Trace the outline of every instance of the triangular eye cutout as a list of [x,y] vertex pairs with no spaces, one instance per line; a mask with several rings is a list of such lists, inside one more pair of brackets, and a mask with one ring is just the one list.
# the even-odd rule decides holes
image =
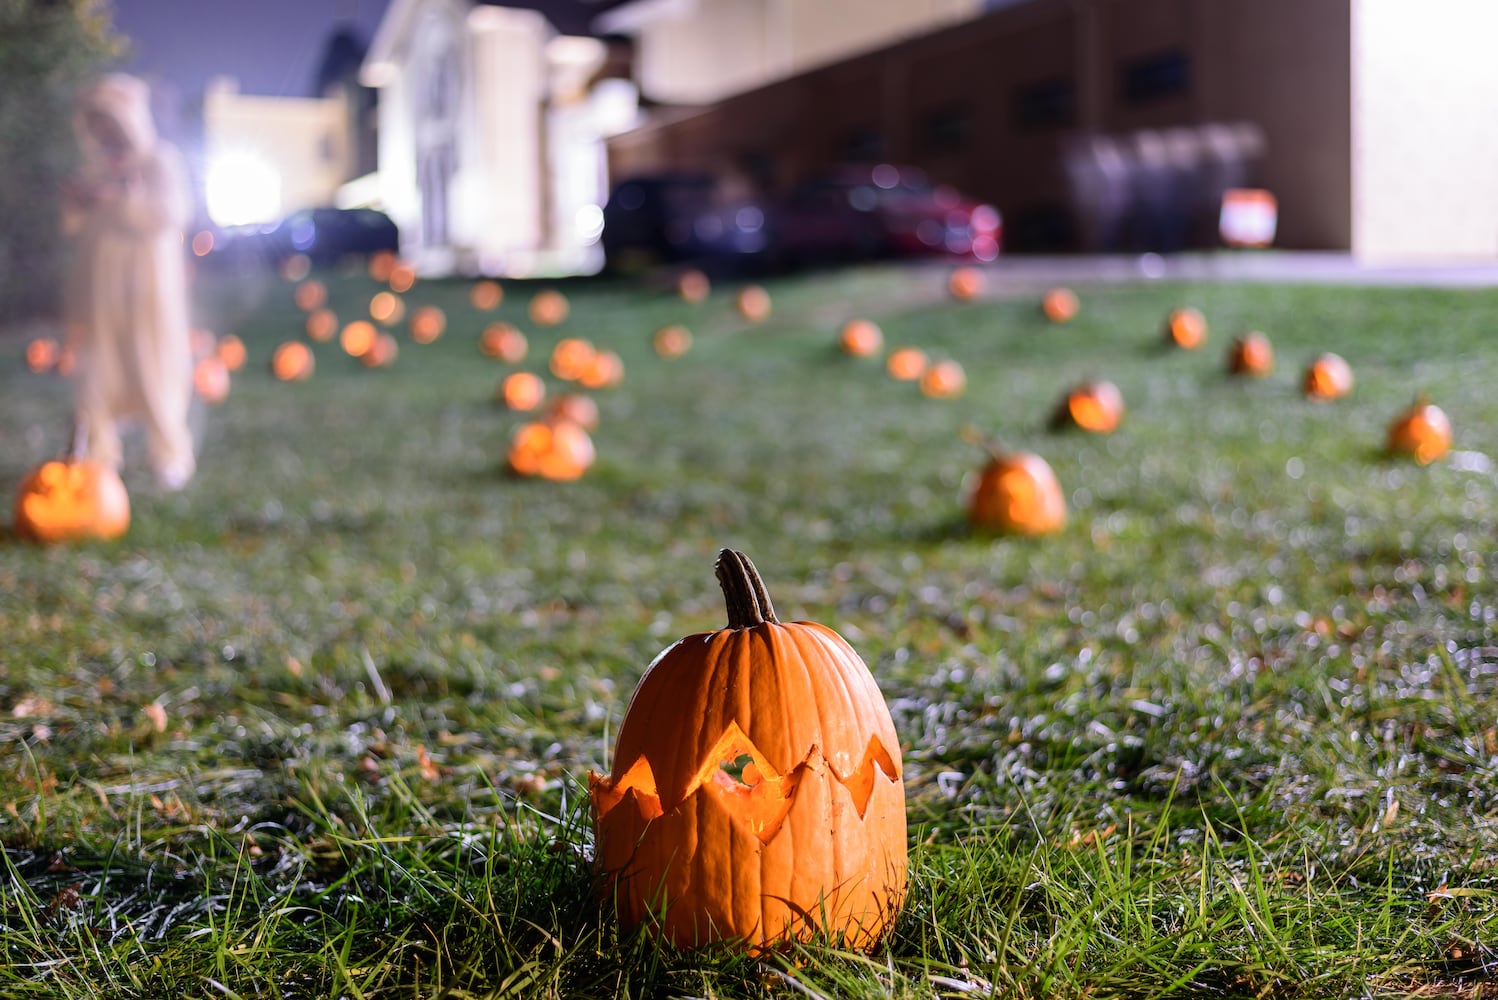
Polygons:
[[899,768],[876,735],[871,737],[859,765],[849,776],[838,775],[834,769],[832,774],[848,789],[860,817],[863,818],[874,787],[876,771],[882,770],[890,781],[899,779]]
[[705,759],[702,767],[689,786],[688,795],[699,786],[712,795],[738,820],[746,825],[762,843],[768,843],[779,830],[793,803],[802,772],[807,765],[803,762],[785,775],[779,774],[736,723],[732,721]]
[[617,782],[612,782],[606,777],[596,777],[590,781],[596,809],[599,816],[605,815],[620,803],[626,794],[634,793],[642,817],[648,821],[663,814],[655,777],[647,759],[641,755]]

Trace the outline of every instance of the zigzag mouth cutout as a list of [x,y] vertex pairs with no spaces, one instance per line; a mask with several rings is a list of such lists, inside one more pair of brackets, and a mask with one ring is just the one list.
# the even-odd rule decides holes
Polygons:
[[858,765],[847,776],[837,772],[816,744],[812,746],[802,761],[784,773],[777,772],[735,721],[729,723],[676,803],[662,803],[655,776],[645,755],[637,758],[616,782],[606,778],[594,783],[595,803],[601,817],[632,793],[643,819],[656,819],[701,789],[717,798],[734,818],[746,825],[762,843],[767,843],[777,834],[795,800],[797,789],[807,771],[828,773],[849,791],[860,819],[864,816],[875,785],[876,772],[882,771],[889,782],[900,780],[900,767],[876,735],[871,736]]

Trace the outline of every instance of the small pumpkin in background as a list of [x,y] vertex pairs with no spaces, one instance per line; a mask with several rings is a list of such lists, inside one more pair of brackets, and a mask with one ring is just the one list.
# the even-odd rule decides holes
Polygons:
[[575,381],[581,378],[593,363],[598,350],[587,340],[580,338],[564,338],[554,346],[549,363],[550,369],[555,376],[564,380]]
[[350,357],[361,358],[374,347],[380,331],[371,323],[362,319],[346,324],[340,336],[340,345]]
[[916,347],[901,347],[892,352],[886,359],[886,368],[891,377],[901,381],[914,381],[920,379],[929,366],[929,359],[925,352]]
[[315,359],[310,349],[304,344],[298,341],[287,341],[278,346],[272,354],[271,363],[271,370],[274,377],[282,381],[305,381],[311,377],[315,368]]
[[930,398],[948,399],[960,396],[966,388],[966,378],[964,369],[956,360],[944,359],[929,366],[920,376],[919,387],[922,393]]
[[993,450],[988,462],[977,474],[970,488],[967,503],[967,519],[977,529],[1005,534],[1035,536],[1059,532],[1065,525],[1068,513],[1060,485],[1048,463],[1037,454],[1022,451],[1009,453]]
[[1184,349],[1196,349],[1206,342],[1208,331],[1208,326],[1204,315],[1194,307],[1183,307],[1172,310],[1167,316],[1164,326],[1164,337],[1168,344]]
[[744,554],[724,549],[715,568],[727,607],[727,627],[686,637],[659,654],[641,679],[620,725],[611,772],[588,777],[602,893],[626,928],[640,926],[681,948],[731,941],[755,953],[824,934],[846,947],[869,950],[891,927],[906,895],[908,866],[903,776],[899,740],[881,692],[864,662],[838,633],[816,622],[780,622],[758,571]]
[[418,277],[414,266],[407,262],[397,261],[389,272],[388,283],[391,290],[398,294],[404,294],[413,288]]
[[322,282],[315,279],[310,279],[297,284],[293,296],[295,305],[304,312],[309,312],[324,305],[327,299],[327,288]]
[[130,504],[128,494],[117,472],[107,465],[90,459],[65,457],[46,461],[30,472],[21,483],[14,505],[14,530],[19,537],[43,543],[115,539],[126,533],[130,522]]
[[881,329],[874,322],[864,319],[853,319],[844,324],[839,333],[838,346],[843,353],[856,357],[867,357],[876,354],[883,347],[883,337]]
[[1111,433],[1119,426],[1124,413],[1124,400],[1121,392],[1113,382],[1104,380],[1091,380],[1080,383],[1069,390],[1053,414],[1051,425],[1053,429],[1075,428],[1095,433]]
[[193,382],[195,391],[205,402],[215,405],[222,403],[229,396],[231,385],[229,370],[216,353],[198,360],[194,365]]
[[948,277],[948,290],[951,296],[961,301],[971,301],[975,299],[982,293],[984,285],[984,273],[975,267],[965,266],[954,269]]
[[529,304],[528,313],[532,321],[539,326],[556,326],[565,321],[570,311],[570,305],[563,294],[553,289],[544,289],[533,296]]
[[483,312],[491,311],[501,304],[503,296],[503,291],[501,286],[498,282],[491,279],[484,279],[475,282],[471,288],[469,297],[470,303],[475,310]]
[[1041,306],[1043,315],[1053,323],[1064,323],[1074,319],[1079,310],[1079,299],[1073,291],[1064,287],[1057,287],[1046,292],[1042,299]]
[[711,286],[707,275],[698,269],[687,269],[676,278],[676,286],[677,292],[682,301],[693,304],[699,303],[705,300],[710,292]]
[[524,359],[528,350],[528,343],[526,337],[519,329],[508,323],[502,322],[494,322],[485,327],[480,336],[480,350],[485,355],[510,364],[518,363]]
[[693,341],[692,334],[685,326],[678,324],[670,324],[659,329],[653,336],[653,347],[658,356],[665,358],[678,358],[690,350]]
[[308,337],[317,342],[325,342],[331,339],[338,330],[338,320],[336,315],[331,309],[321,308],[313,311],[307,316],[304,328]]
[[758,323],[767,319],[771,313],[772,305],[769,292],[760,285],[747,285],[739,290],[735,299],[736,308],[741,317],[751,322]]
[[415,310],[412,314],[410,322],[410,334],[413,341],[420,344],[428,344],[434,342],[446,330],[446,319],[444,311],[436,305],[424,305]]
[[577,379],[583,386],[592,389],[610,388],[616,386],[624,379],[624,369],[622,360],[616,352],[609,350],[600,350],[595,352],[591,361],[582,371]]
[[515,372],[506,377],[500,384],[499,399],[510,409],[520,411],[529,411],[535,409],[545,397],[546,391],[545,385],[541,378],[530,372]]
[[1443,410],[1422,396],[1410,407],[1398,415],[1388,429],[1386,448],[1390,454],[1410,457],[1420,464],[1429,464],[1447,453],[1451,447],[1452,431],[1449,419]]
[[399,344],[393,335],[387,332],[379,332],[366,352],[359,356],[359,360],[367,368],[387,367],[393,364],[399,355]]
[[289,255],[281,260],[278,266],[278,272],[283,281],[290,283],[302,282],[311,272],[311,260],[307,255],[298,253]]
[[216,351],[218,358],[227,370],[232,373],[241,369],[247,360],[247,352],[243,341],[236,335],[231,333],[226,335],[219,340]]
[[381,283],[387,283],[394,269],[398,263],[398,259],[395,253],[389,250],[380,250],[371,255],[368,260],[367,273],[372,280]]
[[594,446],[586,430],[572,421],[564,419],[550,419],[522,425],[515,434],[508,453],[509,468],[518,475],[543,478],[556,481],[569,481],[579,479],[595,461]]
[[61,352],[61,345],[56,339],[49,337],[37,337],[27,343],[24,354],[26,366],[33,373],[41,374],[49,372],[56,368]]
[[380,324],[389,326],[398,323],[405,316],[406,308],[404,301],[397,295],[390,291],[381,291],[372,296],[368,310],[371,319]]
[[1234,338],[1229,350],[1227,367],[1230,374],[1244,376],[1263,377],[1272,373],[1274,366],[1274,351],[1269,339],[1263,332],[1251,331]]
[[548,408],[547,417],[553,420],[567,420],[589,431],[595,430],[598,426],[600,417],[597,403],[591,397],[575,393],[560,395]]
[[1332,401],[1343,397],[1350,393],[1354,385],[1354,377],[1349,364],[1337,354],[1328,352],[1317,356],[1307,368],[1304,375],[1302,385],[1305,396],[1314,401]]

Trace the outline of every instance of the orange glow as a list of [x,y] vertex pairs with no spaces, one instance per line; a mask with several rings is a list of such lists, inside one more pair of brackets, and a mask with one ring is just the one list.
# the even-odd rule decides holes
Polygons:
[[1303,391],[1308,398],[1315,401],[1329,401],[1345,397],[1353,389],[1354,379],[1350,367],[1344,359],[1333,353],[1325,353],[1316,358],[1307,369],[1303,381]]
[[305,331],[312,340],[319,342],[324,342],[330,340],[338,329],[338,319],[331,309],[321,308],[315,310],[308,315],[305,324]]
[[545,289],[535,294],[529,304],[528,312],[532,321],[540,326],[555,326],[565,321],[570,311],[570,306],[566,298],[561,293],[551,289]]
[[1392,454],[1409,456],[1422,465],[1428,464],[1448,453],[1452,439],[1452,429],[1447,415],[1437,406],[1421,399],[1395,419],[1388,430],[1387,449]]
[[606,350],[596,352],[591,361],[582,371],[577,380],[585,387],[593,389],[608,388],[618,385],[624,378],[624,366],[618,354],[612,351]]
[[415,343],[428,344],[436,340],[444,331],[446,327],[445,312],[435,305],[424,305],[415,310],[410,321],[410,334]]
[[569,421],[557,420],[525,425],[518,430],[512,443],[508,457],[511,469],[518,474],[562,481],[576,480],[592,465],[595,457],[594,447],[585,429]]
[[688,269],[680,274],[677,279],[676,286],[679,297],[686,302],[695,304],[704,301],[710,293],[711,284],[708,278],[702,271],[695,269]]
[[353,357],[361,357],[372,349],[379,334],[374,325],[367,321],[359,320],[348,324],[343,328],[340,338],[340,345],[346,353]]
[[371,299],[369,306],[369,312],[372,319],[384,325],[392,325],[399,322],[405,312],[405,306],[403,300],[398,296],[388,291],[382,291],[375,294]]
[[524,359],[528,350],[528,342],[523,333],[511,324],[503,322],[496,322],[487,326],[481,334],[480,349],[485,355],[510,364],[518,363]]
[[749,285],[740,289],[736,296],[736,309],[743,318],[754,323],[762,322],[769,317],[772,305],[769,293],[760,285]]
[[271,365],[273,376],[282,381],[302,381],[310,378],[315,368],[315,359],[309,347],[299,341],[287,341],[278,346],[272,356]]
[[303,311],[309,312],[324,305],[327,299],[327,288],[322,282],[315,279],[309,279],[299,284],[296,288],[293,296],[295,305]]
[[1068,288],[1058,287],[1048,291],[1042,299],[1042,310],[1047,319],[1057,323],[1068,322],[1076,316],[1079,310],[1079,300],[1075,293]]
[[965,373],[961,365],[954,360],[946,359],[933,364],[922,373],[919,384],[922,393],[929,397],[945,399],[960,396],[966,388]]
[[71,375],[75,369],[77,357],[75,350],[69,345],[64,345],[58,355],[55,370],[57,374],[65,377]]
[[573,393],[559,396],[547,410],[548,418],[568,420],[589,431],[595,430],[599,423],[599,412],[597,404],[591,397]]
[[283,280],[294,283],[299,282],[307,277],[311,269],[311,260],[304,254],[294,254],[282,260],[279,271]]
[[1167,342],[1184,349],[1195,349],[1205,342],[1208,332],[1206,320],[1200,311],[1192,307],[1182,307],[1174,310],[1168,315],[1165,326],[1165,335]]
[[228,369],[218,355],[210,355],[199,360],[195,365],[193,377],[194,388],[198,395],[208,403],[216,405],[222,403],[230,393],[230,377]]
[[950,275],[948,281],[948,291],[955,298],[962,301],[970,301],[975,299],[982,293],[985,282],[983,272],[973,267],[961,267],[954,270]]
[[409,292],[416,282],[416,272],[413,266],[405,262],[397,262],[392,268],[389,275],[388,282],[391,290],[399,294]]
[[480,280],[473,285],[470,291],[470,302],[474,309],[481,311],[489,311],[499,307],[503,297],[503,290],[498,282],[491,280]]
[[1106,381],[1083,382],[1069,391],[1052,426],[1072,426],[1094,433],[1111,433],[1118,427],[1124,412],[1124,404],[1121,392],[1114,383]]
[[397,257],[392,251],[382,250],[371,255],[368,261],[367,272],[371,279],[380,283],[387,283],[398,261]]
[[515,372],[505,378],[501,384],[499,398],[511,409],[519,411],[529,411],[535,409],[545,397],[546,392],[545,385],[539,376],[529,372]]
[[843,352],[852,356],[861,357],[871,356],[879,351],[883,344],[882,332],[878,326],[869,320],[855,319],[846,323],[840,331],[838,343]]
[[358,357],[367,368],[384,367],[389,366],[396,360],[399,351],[398,344],[394,336],[388,333],[382,332],[377,334],[369,349]]
[[245,346],[242,340],[234,334],[228,334],[219,340],[217,347],[217,356],[228,372],[238,371],[245,363],[247,359],[247,354]]
[[192,328],[189,333],[190,351],[194,357],[203,357],[215,353],[217,341],[213,332],[202,328]]
[[579,338],[565,338],[557,343],[551,355],[549,366],[553,374],[560,378],[568,380],[578,380],[590,366],[597,352],[593,345],[587,341]]
[[108,466],[86,459],[62,459],[45,462],[30,473],[22,483],[15,500],[13,529],[18,537],[44,543],[94,539],[108,540],[120,537],[127,531],[130,521],[129,497],[118,474]]
[[201,230],[193,235],[191,242],[191,249],[194,255],[202,257],[212,252],[215,242],[213,232],[206,230]]
[[913,381],[919,379],[927,369],[929,361],[924,351],[914,347],[902,347],[892,352],[887,359],[886,365],[888,372],[893,378],[903,381]]
[[973,527],[1007,534],[1038,535],[1053,533],[1064,527],[1068,515],[1059,483],[1047,462],[1034,453],[1022,452],[1009,455],[995,456],[978,475],[968,501],[968,518]]
[[1256,331],[1252,331],[1235,338],[1230,348],[1228,358],[1228,369],[1231,374],[1259,377],[1268,376],[1274,369],[1274,354],[1272,345],[1266,335]]
[[25,350],[25,361],[28,369],[35,373],[44,373],[50,371],[57,366],[61,350],[60,344],[57,340],[47,337],[38,337],[28,343]]
[[676,358],[682,356],[691,348],[693,339],[689,329],[679,324],[673,324],[660,328],[653,337],[654,350],[662,358]]

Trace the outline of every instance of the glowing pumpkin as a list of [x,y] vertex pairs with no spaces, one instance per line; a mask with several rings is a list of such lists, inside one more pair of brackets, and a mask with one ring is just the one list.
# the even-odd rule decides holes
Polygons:
[[768,318],[772,307],[770,295],[761,285],[746,285],[738,291],[735,298],[736,309],[742,318],[754,323],[762,322]]
[[977,475],[969,494],[967,509],[968,521],[976,528],[1006,534],[1039,535],[1057,532],[1065,526],[1067,515],[1064,497],[1053,471],[1045,460],[1033,453],[1019,452],[1008,454],[995,454]]
[[553,420],[567,420],[589,431],[595,430],[599,423],[599,412],[597,404],[591,397],[573,393],[569,393],[558,397],[548,408],[547,417]]
[[902,347],[892,352],[886,360],[886,368],[891,377],[901,381],[915,381],[921,377],[929,365],[929,360],[925,352],[913,347]]
[[393,252],[386,250],[382,250],[371,255],[368,261],[368,274],[371,279],[380,283],[388,283],[392,273],[398,262],[397,256]]
[[1413,457],[1420,465],[1428,464],[1445,455],[1450,448],[1452,437],[1452,429],[1447,415],[1437,406],[1422,397],[1409,408],[1397,416],[1388,429],[1387,450],[1392,454]]
[[233,334],[228,334],[219,340],[217,347],[217,356],[229,372],[234,372],[240,370],[247,360],[247,353],[243,341],[237,336]]
[[311,269],[311,260],[304,254],[293,254],[283,259],[279,266],[279,272],[282,279],[290,283],[300,282],[307,277]]
[[855,319],[845,323],[839,333],[838,343],[840,350],[851,356],[866,357],[877,353],[883,346],[882,332],[876,324],[868,320]]
[[705,300],[710,292],[710,282],[708,278],[702,271],[695,269],[688,269],[679,275],[676,282],[677,293],[682,300],[688,303],[699,303]]
[[491,311],[499,306],[503,297],[502,287],[495,281],[486,279],[475,282],[470,291],[470,303],[475,310],[482,311]]
[[1192,307],[1185,307],[1172,310],[1167,316],[1164,326],[1164,336],[1167,343],[1183,349],[1194,349],[1201,346],[1207,338],[1208,327],[1202,312]]
[[560,378],[571,381],[580,379],[592,364],[597,352],[592,344],[580,338],[564,338],[555,345],[550,358],[549,367],[553,374]]
[[595,353],[590,363],[586,366],[578,377],[578,381],[584,386],[591,389],[609,388],[618,385],[624,378],[624,369],[622,360],[618,354],[610,350],[602,350]]
[[282,381],[303,381],[310,378],[315,368],[315,359],[310,349],[303,343],[296,341],[287,341],[278,346],[272,355],[271,368],[274,377]]
[[653,348],[659,356],[665,358],[676,358],[686,353],[692,346],[692,335],[686,327],[678,324],[672,324],[658,329],[653,338]]
[[1272,373],[1274,365],[1274,354],[1272,345],[1268,337],[1261,332],[1251,331],[1235,338],[1230,346],[1227,365],[1229,374],[1258,377],[1263,377]]
[[1079,300],[1075,293],[1068,288],[1058,287],[1050,290],[1043,296],[1041,306],[1043,314],[1050,321],[1056,323],[1070,322],[1079,312]]
[[305,312],[309,312],[324,305],[327,299],[327,288],[322,282],[315,279],[310,279],[297,284],[293,296],[295,306]]
[[228,369],[216,354],[199,359],[194,366],[193,382],[196,393],[208,403],[216,405],[222,403],[230,393],[230,375]]
[[1086,381],[1070,389],[1059,405],[1052,419],[1052,428],[1073,427],[1096,433],[1110,433],[1118,427],[1124,412],[1124,402],[1121,392],[1115,384],[1109,381]]
[[305,324],[305,332],[310,339],[317,342],[325,342],[331,339],[338,330],[338,320],[336,315],[331,309],[321,308],[315,310],[308,315]]
[[388,284],[392,292],[402,294],[409,292],[415,283],[417,275],[414,267],[407,262],[397,262],[391,269],[388,280]]
[[931,398],[954,398],[961,395],[966,386],[965,372],[960,364],[954,360],[946,359],[931,365],[920,375],[919,386],[922,393]]
[[480,350],[485,355],[510,364],[518,363],[524,359],[528,350],[528,341],[521,331],[509,323],[495,322],[485,327],[480,336]]
[[394,336],[387,332],[381,332],[376,335],[369,348],[358,358],[366,368],[387,367],[394,363],[399,353],[399,346]]
[[984,282],[984,277],[981,271],[973,267],[959,267],[952,271],[948,279],[948,290],[951,296],[961,301],[970,301],[975,299],[983,292]]
[[371,322],[358,320],[345,325],[340,336],[340,345],[346,353],[352,357],[359,358],[373,348],[379,332]]
[[45,543],[93,539],[109,540],[120,537],[127,531],[130,520],[129,497],[117,472],[108,466],[89,459],[63,458],[48,461],[37,467],[23,480],[16,498],[14,510],[14,530],[19,537]]
[[28,370],[39,374],[51,371],[56,367],[62,348],[56,339],[48,337],[37,337],[28,342],[25,349],[25,362]]
[[547,420],[523,425],[515,434],[508,455],[509,466],[516,474],[558,481],[568,481],[580,478],[593,463],[595,458],[594,446],[586,430],[569,420]]
[[528,313],[532,321],[539,326],[556,326],[565,321],[570,311],[570,306],[564,294],[552,289],[546,289],[535,293],[529,304]]
[[393,325],[399,322],[405,316],[405,303],[399,296],[390,291],[381,291],[372,296],[369,305],[369,313],[372,320],[383,325]]
[[595,865],[625,927],[641,925],[680,948],[729,940],[756,952],[826,934],[847,948],[870,949],[887,932],[902,904],[907,888],[906,820],[900,746],[890,715],[876,682],[859,656],[837,632],[815,622],[781,623],[763,583],[747,556],[724,549],[716,565],[729,616],[725,629],[685,637],[660,654],[642,677],[620,726],[610,774],[589,776],[597,849]]
[[1346,360],[1334,353],[1324,353],[1313,360],[1306,370],[1303,380],[1303,391],[1306,397],[1314,401],[1329,401],[1341,398],[1351,392],[1354,382],[1352,371]]
[[545,397],[546,391],[544,382],[535,374],[528,372],[515,372],[506,377],[500,384],[499,398],[508,408],[519,411],[527,411],[535,409]]
[[412,315],[410,326],[411,337],[416,343],[428,344],[434,341],[446,330],[446,319],[443,310],[434,305],[426,305],[417,309]]

